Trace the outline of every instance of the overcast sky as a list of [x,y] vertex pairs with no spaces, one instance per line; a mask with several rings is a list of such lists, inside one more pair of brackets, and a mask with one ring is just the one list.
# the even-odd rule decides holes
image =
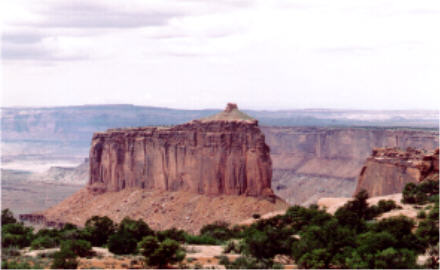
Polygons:
[[250,109],[344,108],[353,109],[438,109],[440,102],[440,0],[406,0],[372,0],[360,1],[314,0],[276,1],[218,0],[102,1],[80,0],[62,1],[2,0],[0,6],[2,19],[2,106],[43,106],[118,103],[194,109],[207,108],[221,108],[229,101],[237,102],[240,107]]

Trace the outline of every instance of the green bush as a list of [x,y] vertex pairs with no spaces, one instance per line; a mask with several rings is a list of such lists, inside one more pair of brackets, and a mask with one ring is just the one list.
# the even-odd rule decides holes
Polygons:
[[433,202],[438,201],[439,187],[439,183],[438,179],[436,180],[425,180],[418,184],[410,183],[406,184],[402,193],[403,196],[402,201],[403,203],[414,204],[423,204],[429,201]]
[[143,238],[139,244],[139,248],[142,254],[145,258],[146,264],[150,266],[155,266],[159,268],[166,268],[168,264],[181,262],[185,257],[185,252],[180,246],[179,242],[171,239],[166,239],[160,243],[157,238],[152,236],[148,236]]
[[200,235],[208,236],[221,241],[225,241],[230,239],[234,237],[233,233],[229,228],[229,224],[225,222],[217,222],[203,226],[201,230],[200,231]]
[[150,235],[154,235],[154,231],[142,220],[141,219],[135,220],[125,217],[121,222],[119,225],[118,232],[126,234],[130,234],[133,238],[137,239],[141,239],[146,236]]
[[223,253],[231,253],[240,254],[243,250],[243,244],[242,242],[238,242],[233,240],[229,240],[224,247]]
[[166,230],[157,232],[156,235],[159,241],[163,241],[168,238],[168,239],[172,239],[179,242],[185,242],[185,231],[176,229],[177,228],[173,228]]
[[93,216],[93,217],[86,221],[85,225],[84,234],[88,241],[90,241],[93,246],[102,246],[107,243],[108,237],[115,232],[116,227],[112,220],[106,216],[102,217],[97,216]]
[[20,250],[16,247],[15,247],[11,246],[13,247],[3,248],[1,252],[2,258],[15,257],[20,256]]
[[61,251],[64,251],[68,253],[70,251],[76,255],[82,257],[87,257],[93,255],[92,247],[91,243],[85,240],[66,240],[68,241],[63,241],[61,244]]
[[31,242],[31,249],[37,249],[52,248],[58,246],[58,242],[57,239],[52,238],[48,236],[40,236],[36,238]]
[[422,210],[418,212],[417,217],[417,218],[422,219],[426,218],[426,212],[423,210]]
[[230,269],[283,269],[283,265],[276,263],[274,263],[274,261],[270,259],[257,259],[253,257],[245,256],[241,256],[232,262],[225,256],[222,256],[219,261],[219,264],[221,264],[225,266],[225,268]]
[[108,240],[108,245],[109,251],[110,251],[116,254],[128,254],[135,253],[137,249],[137,239],[133,237],[133,235],[129,233],[125,232],[118,232],[118,233],[111,235]]
[[222,243],[221,241],[210,236],[204,235],[202,235],[198,236],[185,233],[184,237],[185,241],[185,243],[189,244],[208,245],[219,245]]
[[3,262],[2,260],[2,269],[32,269],[30,265],[26,262],[12,261],[8,261],[4,260]]
[[78,262],[76,258],[76,254],[69,250],[62,250],[54,254],[54,258],[51,267],[53,269],[76,269],[78,265]]
[[7,208],[2,210],[1,221],[2,226],[6,225],[7,224],[12,224],[17,223],[17,221],[13,215],[13,213]]
[[22,224],[18,223],[10,223],[2,226],[2,248],[15,246],[21,248],[29,246],[33,238],[33,228],[27,227]]

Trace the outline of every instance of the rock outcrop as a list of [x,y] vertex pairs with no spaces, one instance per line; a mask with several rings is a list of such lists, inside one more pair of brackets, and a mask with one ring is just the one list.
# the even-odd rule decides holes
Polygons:
[[220,220],[232,223],[237,223],[256,214],[287,210],[288,204],[274,195],[271,188],[272,164],[268,147],[265,142],[265,136],[259,129],[257,121],[239,111],[235,104],[228,104],[226,110],[216,115],[173,127],[151,127],[124,129],[114,129],[94,135],[90,152],[90,176],[88,185],[59,204],[43,212],[44,221],[59,224],[70,222],[81,226],[89,218],[95,215],[105,215],[118,222],[126,216],[137,219],[142,218],[154,229],[166,229],[174,227],[196,232],[204,225]]
[[355,194],[364,188],[368,192],[370,196],[379,196],[402,192],[405,185],[410,182],[417,183],[429,179],[438,181],[439,165],[439,148],[433,152],[427,153],[409,147],[406,151],[395,148],[377,148],[373,150],[372,156],[368,158],[361,171],[356,189]]
[[93,191],[117,191],[133,187],[151,190],[176,191],[184,191],[210,195],[231,195],[274,196],[271,188],[272,164],[268,147],[265,142],[265,138],[258,126],[258,121],[239,111],[235,104],[228,104],[225,111],[213,116],[192,121],[188,123],[171,127],[148,127],[125,129],[112,129],[105,132],[94,134],[90,152],[90,168],[89,189]]
[[350,197],[355,191],[357,179],[366,160],[370,156],[373,149],[379,147],[396,147],[404,149],[409,147],[431,151],[435,150],[439,144],[439,134],[437,130],[402,128],[394,129],[390,128],[352,127],[268,127],[262,126],[262,130],[265,135],[266,142],[271,150],[272,165],[273,169],[272,188],[277,195],[291,204],[305,204],[316,203],[319,198],[326,197]]

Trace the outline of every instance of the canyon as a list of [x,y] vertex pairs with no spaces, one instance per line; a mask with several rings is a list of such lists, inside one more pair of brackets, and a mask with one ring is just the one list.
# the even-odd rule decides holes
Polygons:
[[[322,110],[298,110],[294,111],[245,111],[248,115],[259,118],[259,126],[265,137],[265,142],[269,146],[272,163],[272,189],[275,194],[289,203],[306,205],[317,202],[321,197],[351,197],[355,191],[358,177],[366,160],[376,147],[398,147],[402,149],[410,147],[432,151],[438,146],[438,112],[428,112],[398,111],[383,112]],[[29,205],[28,200],[21,202],[24,197],[35,202],[29,210],[44,209],[48,207],[47,203],[40,203],[40,197],[49,198],[47,202],[57,203],[62,200],[59,189],[67,189],[61,194],[72,194],[89,182],[89,164],[83,162],[90,149],[93,132],[102,131],[111,128],[116,133],[115,127],[180,124],[195,118],[203,119],[219,110],[181,110],[123,105],[87,106],[44,108],[2,108],[2,182],[7,183],[8,195],[2,198],[2,206],[15,207],[21,213],[25,213],[25,206]],[[133,175],[130,181],[126,180],[125,186],[142,186],[142,182]],[[46,188],[40,192],[39,182],[52,183],[55,189]],[[217,192],[218,184],[208,188],[204,186],[203,192]],[[38,186],[36,190],[25,193],[26,185]],[[123,161],[123,166],[118,165],[118,172],[132,165]],[[38,173],[21,171],[31,170],[41,162]],[[20,184],[20,191],[10,192],[14,184]],[[195,186],[185,185],[179,188],[187,190],[195,190]],[[133,166],[143,153],[136,151]],[[180,179],[174,176],[172,183],[182,183],[183,175]],[[62,165],[64,160],[66,164],[82,164],[78,167]],[[177,189],[178,185],[172,184],[167,189]],[[133,128],[131,133],[141,132]],[[114,189],[112,184],[107,188]],[[144,143],[137,141],[136,145]],[[173,147],[169,152],[175,152]],[[47,168],[44,173],[41,168]],[[49,169],[51,162],[53,167]]]
[[374,148],[381,147],[393,147],[404,149],[411,147],[428,151],[433,151],[439,146],[438,131],[402,128],[398,129],[361,127],[342,128],[318,127],[263,127],[262,130],[266,137],[266,142],[270,146],[273,165],[273,171],[272,188],[276,194],[291,204],[306,204],[316,203],[321,197],[350,197],[354,193],[358,177],[366,160],[371,154]]

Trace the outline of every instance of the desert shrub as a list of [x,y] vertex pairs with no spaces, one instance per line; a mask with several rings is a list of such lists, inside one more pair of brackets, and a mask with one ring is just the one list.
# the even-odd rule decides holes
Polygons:
[[85,257],[93,255],[92,247],[91,243],[85,240],[66,240],[61,243],[61,251],[69,252],[70,251],[76,255],[81,257]]
[[208,236],[221,241],[225,241],[230,239],[234,236],[232,231],[229,228],[229,224],[225,222],[219,222],[219,221],[214,223],[203,226],[201,230],[200,231],[200,235],[203,235]]
[[403,198],[402,199],[402,203],[417,204],[423,204],[429,201],[438,201],[439,187],[439,180],[425,180],[418,184],[410,183],[406,184],[402,193]]
[[110,251],[116,254],[128,254],[135,253],[137,249],[137,240],[130,233],[124,232],[118,232],[118,233],[111,235],[108,240],[108,245],[109,251]]
[[1,221],[2,226],[6,225],[7,224],[12,224],[17,223],[17,221],[13,215],[13,213],[7,208],[2,210]]
[[361,190],[360,192],[356,194],[355,198],[345,204],[336,211],[334,216],[335,216],[340,224],[344,226],[347,226],[354,229],[359,233],[360,232],[365,231],[366,227],[365,220],[371,219],[371,211],[367,204],[368,194],[365,190]]
[[221,241],[210,236],[204,235],[192,235],[187,233],[186,232],[184,236],[185,240],[185,243],[190,244],[209,245],[220,245],[221,243]]
[[141,239],[146,236],[150,235],[154,235],[154,231],[142,220],[141,219],[135,220],[125,217],[121,222],[119,225],[118,231],[124,233],[132,235],[134,239]]
[[[288,225],[292,228],[293,231],[299,231],[311,225],[315,225],[320,226],[322,225],[331,219],[331,215],[324,211],[319,209],[313,205],[308,208],[296,205],[289,208],[281,219],[283,224]],[[257,224],[263,221],[261,220]]]
[[413,251],[406,249],[396,249],[391,247],[386,249],[373,252],[374,253],[361,254],[356,251],[353,252],[352,255],[346,258],[346,267],[354,269],[396,269],[406,269],[417,268],[416,261],[416,257]]
[[253,214],[252,216],[254,219],[258,219],[261,218],[261,215],[256,213],[257,214]]
[[412,229],[414,228],[415,224],[413,220],[404,216],[398,216],[384,219],[372,225],[370,229],[373,232],[387,232],[395,238],[397,242],[395,246],[397,248],[405,248],[410,250],[414,250],[416,253],[420,253],[424,252],[425,248],[423,243],[416,235],[412,233]]
[[223,253],[233,253],[240,254],[243,250],[243,244],[242,242],[238,242],[233,240],[229,240],[224,247]]
[[56,238],[52,238],[48,236],[40,236],[36,238],[31,242],[31,248],[34,249],[39,249],[50,248],[58,246],[58,239]]
[[163,241],[168,238],[168,239],[172,239],[179,242],[185,242],[185,231],[176,229],[177,228],[173,228],[166,230],[157,232],[156,235],[159,241]]
[[21,248],[25,247],[30,245],[30,244],[33,239],[33,228],[27,227],[22,224],[18,223],[10,223],[2,226],[2,248],[15,246]]
[[51,267],[53,269],[76,269],[78,265],[78,262],[76,258],[76,254],[73,252],[69,250],[62,250],[54,254],[54,258]]
[[142,255],[144,255],[146,264],[150,266],[155,266],[159,268],[165,268],[168,264],[181,262],[185,257],[185,252],[177,241],[170,239],[166,239],[160,243],[157,238],[153,236],[145,236],[139,244],[139,248],[141,251]]
[[1,254],[2,258],[4,258],[20,256],[20,251],[17,247],[11,246],[12,247],[4,248],[2,249]]
[[380,200],[377,205],[372,205],[374,206],[369,207],[367,213],[365,217],[366,220],[370,220],[382,214],[383,213],[390,211],[394,209],[397,209],[402,208],[396,204],[393,200]]
[[235,260],[231,262],[226,256],[222,256],[219,261],[219,264],[221,264],[225,266],[225,268],[230,269],[283,269],[283,265],[276,263],[271,259],[261,259],[259,260],[253,257],[247,256],[241,256]]
[[428,199],[428,201],[432,203],[439,202],[439,194],[433,194],[435,195],[431,195]]
[[422,210],[418,212],[417,217],[417,218],[422,219],[426,218],[426,212],[423,210]]
[[416,231],[416,235],[427,245],[434,246],[438,244],[439,242],[439,203],[437,202],[434,206],[429,212],[426,219],[420,222],[418,227]]
[[297,261],[299,266],[303,268],[330,268],[330,266],[339,266],[344,264],[345,257],[352,251],[355,246],[355,230],[347,226],[342,226],[336,219],[332,219],[322,226],[318,226],[314,225],[307,227],[304,231],[300,233],[300,240],[294,242],[292,248],[292,257]]
[[2,269],[32,269],[28,262],[21,262],[13,260],[12,261],[8,261],[4,260],[3,262],[2,260]]
[[247,232],[245,237],[243,240],[243,251],[247,254],[252,256],[258,259],[272,259],[275,255],[280,254],[290,254],[291,252],[292,243],[295,241],[295,238],[291,237],[291,231],[284,229],[279,229],[269,225],[267,225],[261,230],[256,228],[252,228]]
[[112,220],[106,216],[102,217],[97,216],[93,216],[93,217],[86,221],[85,225],[84,234],[88,241],[90,241],[93,246],[102,246],[107,243],[108,237],[115,232],[116,227]]

